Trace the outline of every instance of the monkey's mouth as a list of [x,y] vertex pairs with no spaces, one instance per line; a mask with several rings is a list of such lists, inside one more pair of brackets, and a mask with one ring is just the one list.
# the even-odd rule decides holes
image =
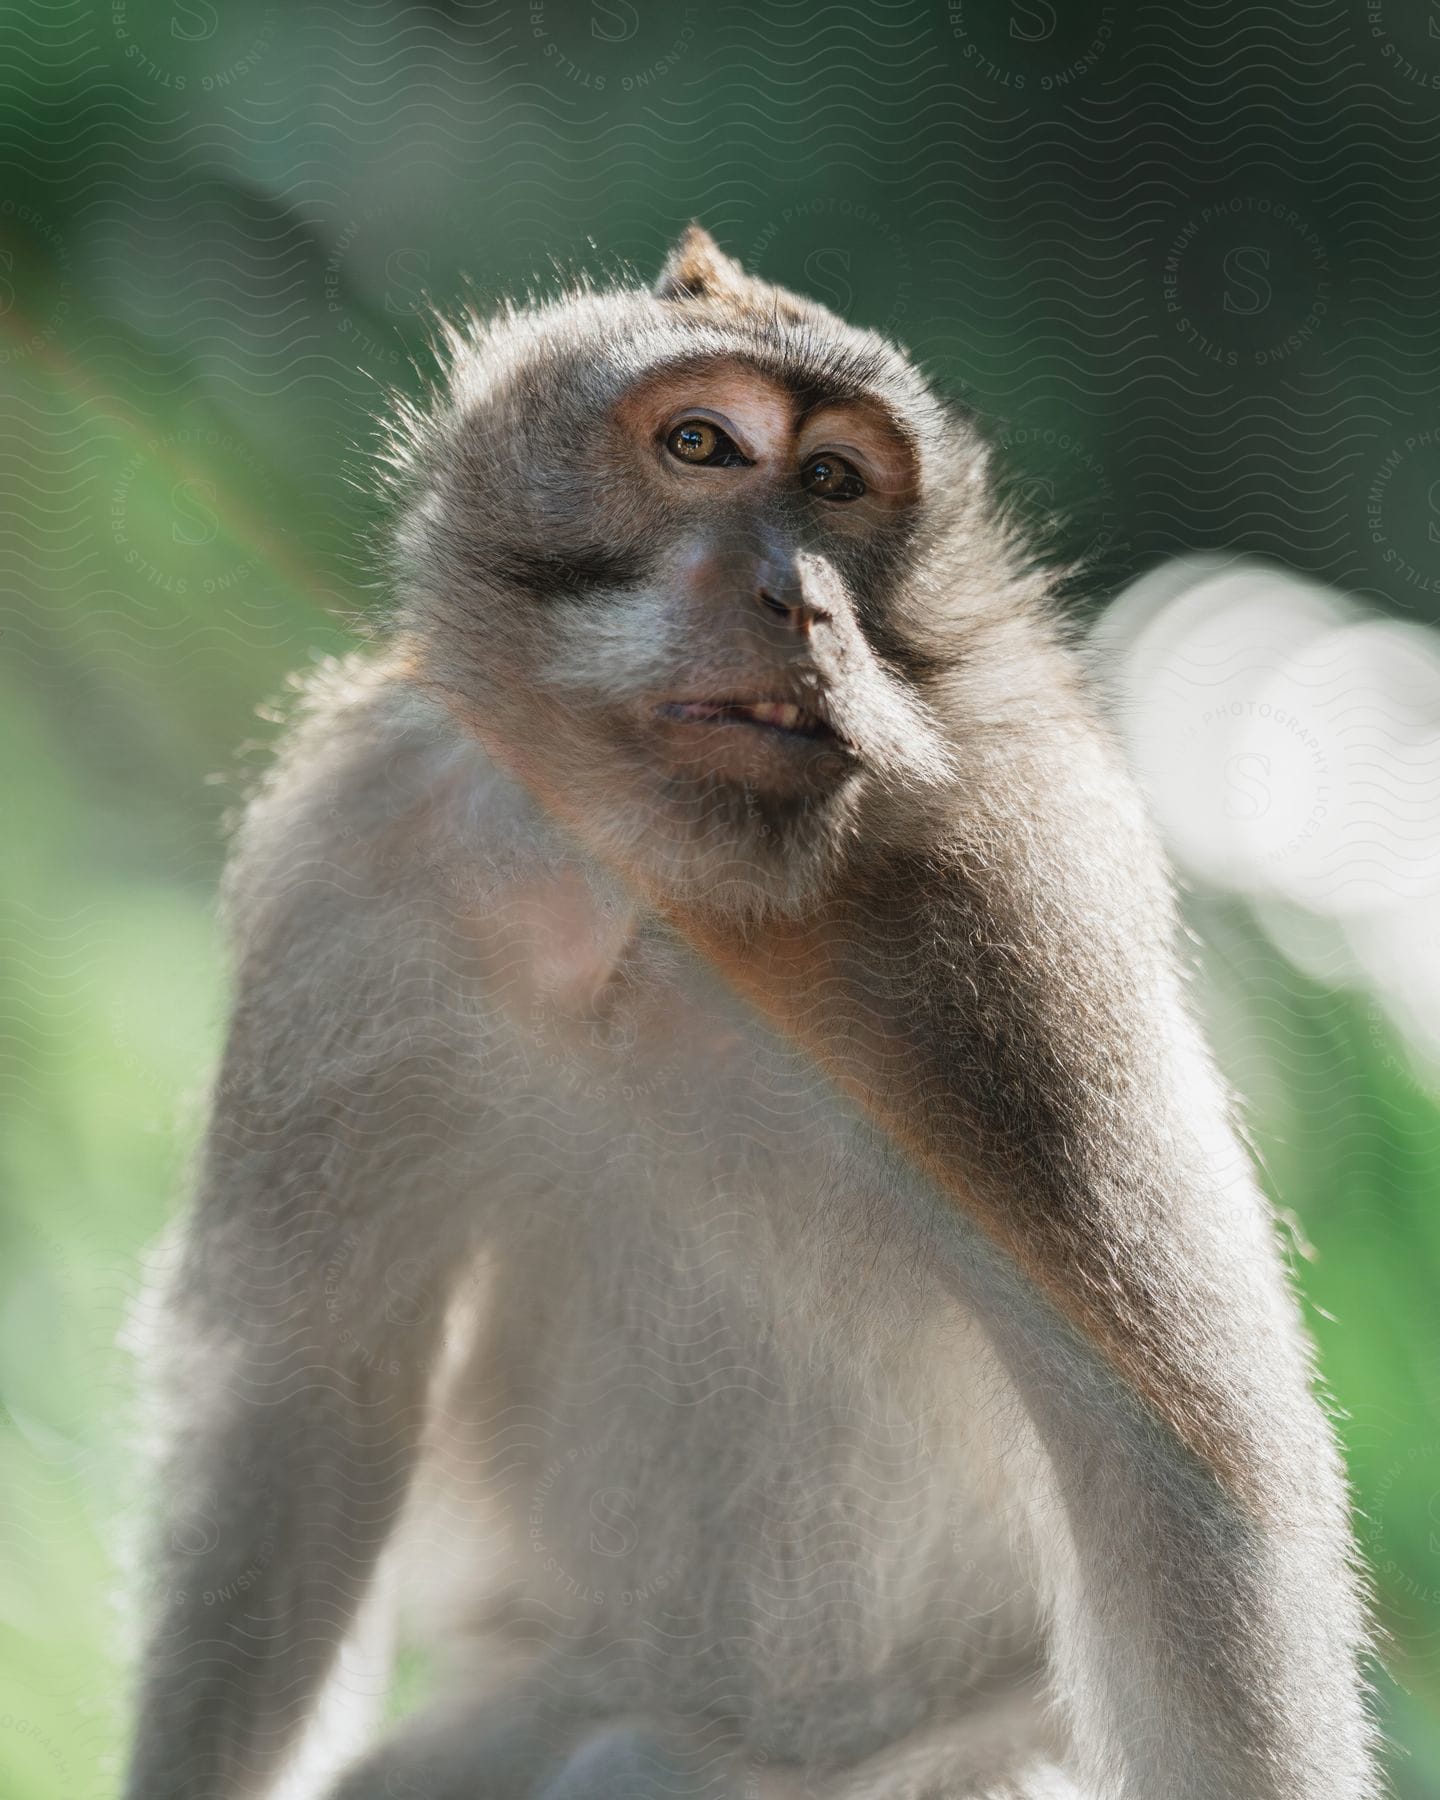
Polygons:
[[681,723],[746,726],[793,737],[812,739],[839,745],[842,740],[825,719],[792,702],[778,700],[748,701],[729,700],[677,701],[664,703],[657,709],[661,715]]

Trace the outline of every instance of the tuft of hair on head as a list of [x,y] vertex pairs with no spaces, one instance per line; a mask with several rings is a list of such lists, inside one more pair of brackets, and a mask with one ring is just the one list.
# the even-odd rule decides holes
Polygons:
[[698,222],[692,220],[670,251],[652,290],[658,299],[677,301],[689,299],[742,299],[754,285],[739,263],[722,252],[711,235]]
[[711,235],[696,221],[691,221],[670,251],[651,291],[656,299],[682,305],[702,305],[728,315],[751,314],[771,322],[783,318],[790,321],[810,319],[817,309],[780,288],[747,273],[740,263],[721,250]]

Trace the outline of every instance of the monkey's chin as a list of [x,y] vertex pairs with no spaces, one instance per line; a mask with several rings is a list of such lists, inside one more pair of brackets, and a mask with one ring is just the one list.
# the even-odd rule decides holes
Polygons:
[[772,765],[765,768],[763,781],[715,768],[713,758],[694,770],[673,764],[652,770],[647,801],[639,810],[649,824],[637,838],[632,814],[627,820],[626,840],[630,858],[643,864],[651,890],[699,912],[753,918],[802,912],[825,888],[839,862],[841,844],[857,810],[862,782],[857,774],[818,783],[776,778]]

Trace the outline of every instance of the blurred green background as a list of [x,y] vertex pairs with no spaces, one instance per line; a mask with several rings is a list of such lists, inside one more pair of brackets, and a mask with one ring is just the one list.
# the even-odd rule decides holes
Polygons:
[[[1378,613],[1428,624],[1440,616],[1440,10],[1416,0],[1315,0],[1301,8],[883,0],[871,5],[640,6],[619,0],[430,6],[52,0],[0,9],[0,735],[5,751],[0,957],[0,1792],[10,1800],[85,1800],[112,1792],[124,1729],[125,1581],[142,1443],[131,1365],[116,1338],[140,1287],[142,1254],[178,1204],[224,1006],[212,908],[223,812],[262,757],[286,671],[346,646],[373,596],[365,539],[378,518],[365,468],[385,387],[415,388],[426,335],[419,308],[547,285],[560,269],[653,271],[678,227],[695,215],[750,266],[897,336],[990,420],[1015,501],[1089,568],[1072,604],[1091,611],[1131,576],[1185,550],[1247,551],[1329,583]],[[1440,1794],[1440,1122],[1435,1076],[1378,993],[1288,953],[1245,894],[1201,883],[1191,905],[1205,949],[1202,996],[1276,1193],[1314,1252],[1303,1271],[1325,1376],[1338,1405],[1392,1662],[1379,1690],[1403,1797]]]

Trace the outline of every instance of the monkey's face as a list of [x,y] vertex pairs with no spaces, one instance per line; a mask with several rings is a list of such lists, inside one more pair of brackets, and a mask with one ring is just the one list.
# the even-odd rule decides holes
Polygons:
[[918,475],[912,449],[883,406],[867,398],[818,399],[751,361],[733,356],[663,365],[626,388],[601,419],[595,462],[603,462],[605,500],[595,519],[608,533],[583,560],[608,579],[556,597],[526,677],[564,709],[557,755],[583,764],[565,771],[566,786],[622,813],[634,847],[667,880],[753,900],[812,880],[815,860],[876,779],[905,768],[928,737],[917,695],[880,654],[886,594],[903,554]]
[[695,266],[678,294],[589,296],[509,321],[463,353],[451,416],[424,443],[426,488],[401,537],[402,575],[423,591],[422,670],[472,731],[551,808],[567,812],[651,884],[728,906],[791,905],[822,881],[828,853],[877,806],[943,778],[948,758],[923,696],[927,660],[911,576],[926,533],[927,436],[946,427],[939,409],[899,354],[817,309],[718,269],[712,245],[697,292]]
[[[677,797],[739,788],[761,814],[820,804],[860,773],[883,719],[866,716],[883,676],[860,624],[866,598],[903,533],[903,515],[913,502],[917,473],[910,447],[882,406],[857,399],[818,401],[740,357],[662,369],[625,393],[613,415],[614,453],[653,522],[649,566],[616,611],[634,610],[632,652],[624,670],[610,669],[607,691],[623,698],[630,727]],[[583,691],[595,669],[582,634],[561,647],[551,671]]]

